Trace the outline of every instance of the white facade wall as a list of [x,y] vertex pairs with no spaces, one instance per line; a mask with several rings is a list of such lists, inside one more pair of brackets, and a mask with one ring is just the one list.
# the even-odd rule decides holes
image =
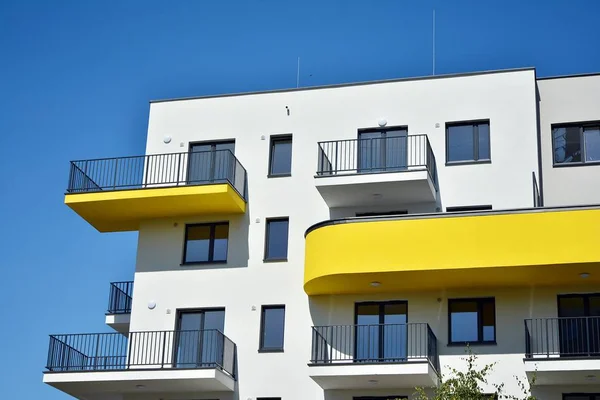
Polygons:
[[582,166],[565,166],[553,167],[553,160],[552,125],[557,124],[600,121],[600,74],[594,75],[543,79],[538,81],[540,112],[541,150],[545,205],[550,206],[600,204],[600,164],[590,164]]
[[[516,391],[515,374],[524,380],[524,318],[556,316],[556,293],[580,292],[582,288],[521,288],[473,291],[391,293],[378,296],[321,296],[309,298],[303,290],[304,232],[310,225],[328,219],[354,215],[358,211],[388,211],[405,208],[411,213],[435,211],[435,204],[417,204],[329,209],[315,187],[318,141],[356,139],[358,129],[375,127],[380,119],[387,119],[387,126],[408,126],[408,134],[427,134],[437,160],[439,183],[438,208],[490,204],[496,209],[533,207],[532,171],[538,176],[536,86],[534,69],[516,71],[305,90],[160,102],[151,104],[147,146],[147,154],[186,152],[192,142],[235,139],[235,155],[248,172],[248,212],[241,216],[218,216],[156,220],[143,223],[140,230],[130,331],[175,329],[177,309],[225,307],[225,334],[238,345],[238,388],[234,394],[197,393],[172,397],[177,400],[198,399],[255,399],[259,397],[280,397],[286,400],[306,399],[347,400],[359,395],[410,395],[412,390],[324,391],[309,377],[312,325],[353,324],[354,302],[369,300],[408,300],[408,322],[428,322],[438,338],[442,365],[460,367],[463,348],[446,346],[448,330],[447,299],[457,297],[496,296],[497,345],[474,347],[483,362],[499,362],[493,375],[496,382],[504,382],[510,391]],[[450,122],[490,119],[491,164],[445,166],[445,123]],[[186,223],[230,220],[228,260],[226,264],[198,266],[181,266]],[[285,351],[281,353],[258,353],[261,305],[286,304]],[[264,263],[265,218],[290,216],[288,262]],[[292,177],[268,178],[269,135],[293,134]],[[130,399],[171,399],[168,395],[139,395]],[[561,390],[544,394],[544,399],[561,399]],[[157,307],[151,311],[146,305],[152,300]],[[165,135],[172,137],[169,145],[162,142]]]

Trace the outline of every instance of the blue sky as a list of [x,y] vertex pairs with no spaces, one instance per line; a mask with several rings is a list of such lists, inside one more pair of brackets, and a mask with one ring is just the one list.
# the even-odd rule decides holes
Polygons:
[[539,76],[593,72],[600,71],[600,31],[597,26],[600,4],[597,0],[538,1],[312,1],[95,1],[63,0],[51,1],[1,0],[0,5],[0,133],[4,138],[0,146],[0,200],[1,274],[0,383],[5,398],[62,400],[69,397],[41,383],[49,333],[109,332],[103,324],[110,281],[129,280],[133,276],[137,235],[133,233],[100,234],[62,204],[68,176],[68,160],[141,154],[144,150],[149,99],[293,87],[296,83],[296,57],[301,56],[301,82],[302,86],[431,74],[431,15],[435,7],[437,19],[437,74],[531,66],[536,66]]

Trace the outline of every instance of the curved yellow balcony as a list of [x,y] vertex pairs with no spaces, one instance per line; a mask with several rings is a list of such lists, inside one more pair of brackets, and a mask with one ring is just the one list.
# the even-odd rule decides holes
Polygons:
[[304,290],[309,295],[355,293],[371,293],[404,290],[472,287],[600,283],[600,207],[575,207],[567,208],[424,215],[351,219],[323,222],[308,229],[306,239]]

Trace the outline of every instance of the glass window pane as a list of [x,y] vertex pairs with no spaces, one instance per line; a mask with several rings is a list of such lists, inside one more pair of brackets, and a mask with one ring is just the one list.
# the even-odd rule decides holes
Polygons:
[[215,233],[214,248],[213,261],[227,261],[228,239],[228,224],[221,224],[215,226]]
[[390,131],[386,132],[385,147],[385,164],[386,170],[405,169],[408,161],[407,146],[408,141],[405,130],[401,130],[399,131]]
[[185,262],[202,262],[209,261],[209,255],[210,237],[211,227],[208,225],[204,225],[200,226],[188,226],[187,229]]
[[580,127],[576,126],[570,127],[558,127],[553,129],[554,149],[554,157],[555,163],[560,163],[581,162]]
[[267,222],[267,242],[265,259],[286,259],[288,251],[288,228],[289,220],[273,220]]
[[584,131],[585,153],[585,162],[594,161],[600,161],[600,127],[595,127],[593,128],[585,128]]
[[483,303],[482,310],[482,314],[481,318],[483,327],[483,341],[495,341],[495,303],[490,301]]
[[585,310],[585,298],[582,296],[574,296],[570,297],[559,297],[558,302],[558,311],[559,317],[582,317],[586,315]]
[[[600,317],[600,295],[593,295],[589,297],[589,316],[596,317]],[[594,322],[600,326],[600,321],[596,320],[598,322]]]
[[490,159],[490,139],[489,124],[478,124],[478,153],[479,151],[478,158],[480,160],[486,160]]
[[475,342],[479,340],[478,335],[478,307],[476,301],[454,301],[450,303],[450,308],[451,338],[451,342]]
[[285,308],[283,307],[263,308],[263,326],[262,349],[283,349],[284,339],[284,330]]
[[291,174],[292,142],[291,137],[290,139],[278,139],[272,140],[271,155],[271,166],[270,175]]
[[448,126],[448,141],[447,145],[448,159],[449,162],[456,161],[470,161],[474,160],[473,125],[462,125],[458,126]]
[[358,148],[358,172],[367,172],[375,170],[383,166],[383,158],[382,154],[383,144],[383,132],[364,132],[359,133]]
[[358,304],[356,311],[356,321],[358,326],[356,328],[356,350],[355,359],[364,361],[375,360],[379,359],[379,320],[380,316],[379,309],[380,309],[379,304]]
[[384,304],[384,324],[407,324],[407,303],[399,303],[397,304]]

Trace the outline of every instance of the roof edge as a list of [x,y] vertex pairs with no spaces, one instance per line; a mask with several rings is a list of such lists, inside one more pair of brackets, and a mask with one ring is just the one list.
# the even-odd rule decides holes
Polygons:
[[546,80],[557,79],[576,78],[583,77],[596,76],[600,75],[600,72],[595,72],[591,73],[582,73],[578,74],[562,75],[553,76],[537,78],[537,80]]
[[369,81],[354,82],[316,86],[301,87],[297,88],[278,89],[250,92],[242,92],[225,94],[198,96],[150,100],[150,104],[167,102],[191,100],[215,98],[220,98],[251,95],[281,93],[335,88],[390,83],[424,80],[452,78],[492,74],[519,72],[533,70],[535,76],[535,67],[524,67],[518,68],[469,72],[448,74],[414,77],[409,77]]

